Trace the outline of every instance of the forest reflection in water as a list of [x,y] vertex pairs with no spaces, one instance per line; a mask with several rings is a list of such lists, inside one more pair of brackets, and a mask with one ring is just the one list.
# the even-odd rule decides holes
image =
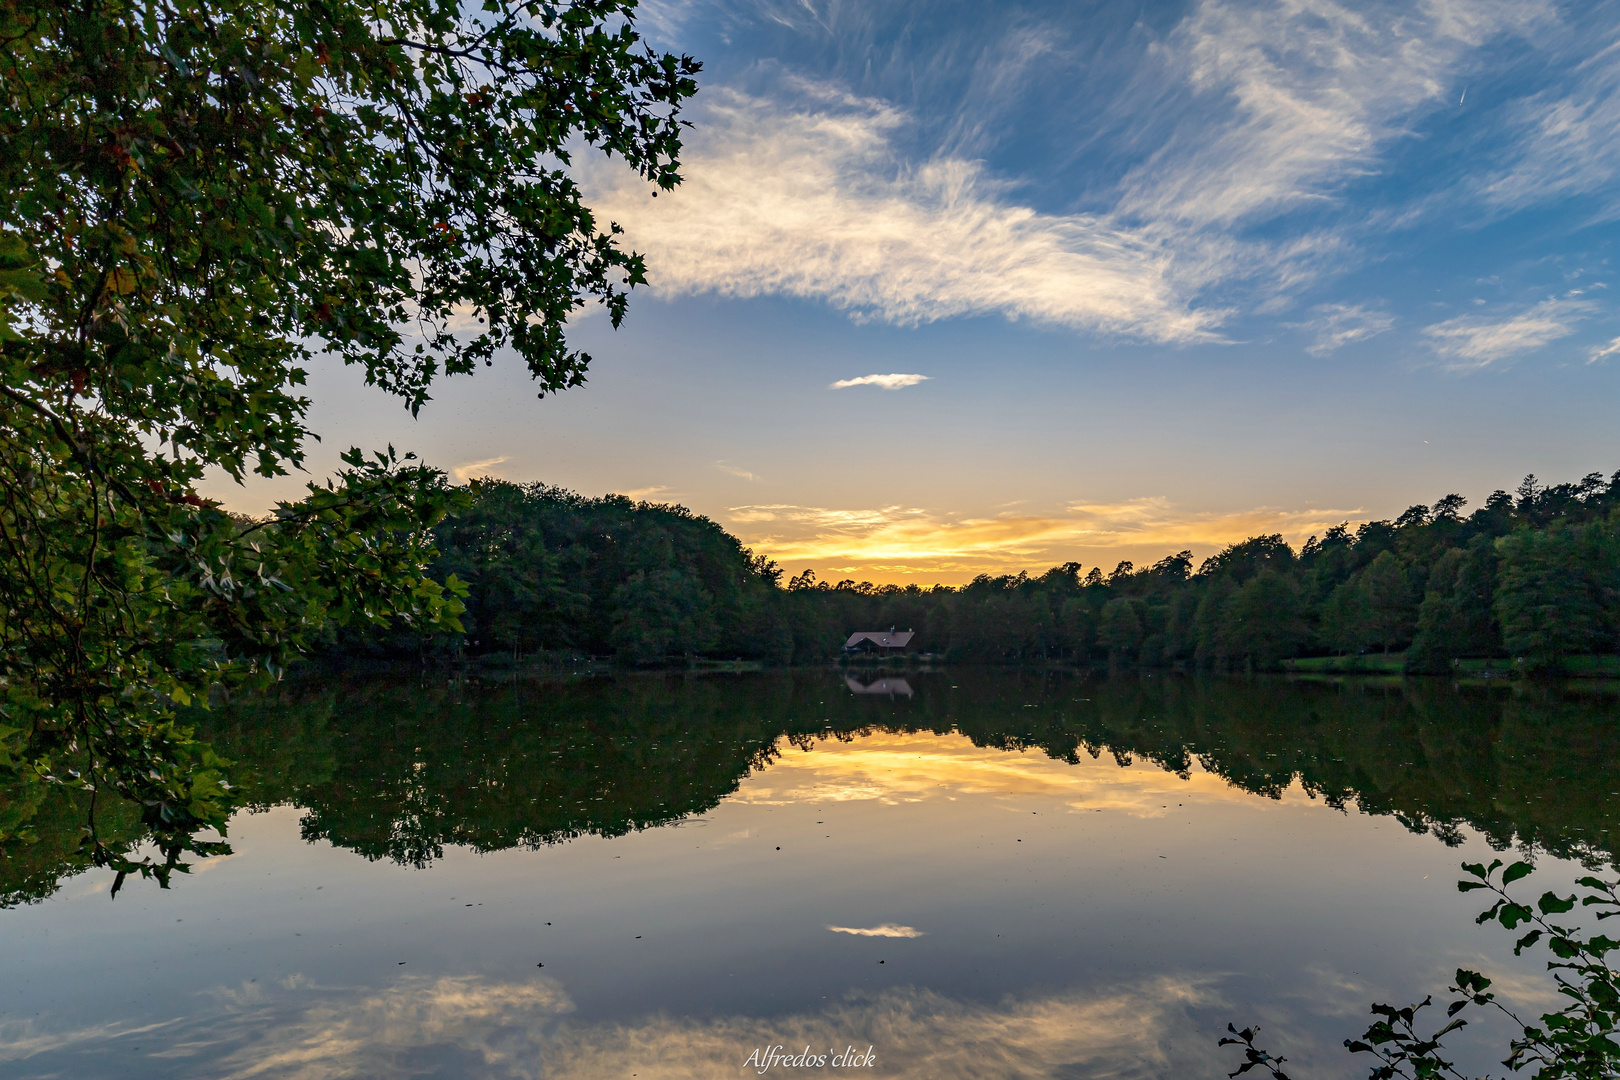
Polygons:
[[[1333,805],[1395,816],[1404,826],[1446,838],[1468,825],[1501,847],[1517,841],[1562,857],[1611,862],[1620,851],[1620,785],[1612,781],[1620,756],[1620,705],[1607,687],[1494,686],[1459,689],[1438,680],[1110,679],[968,670],[830,679],[820,672],[705,677],[654,676],[482,684],[376,680],[293,685],[275,695],[196,715],[201,735],[231,762],[243,806],[304,808],[303,834],[375,858],[423,867],[453,844],[481,851],[554,843],[585,834],[614,836],[704,812],[793,745],[882,731],[960,733],[982,748],[1039,752],[1064,762],[1107,753],[1123,765],[1140,758],[1183,777],[1195,763],[1244,792],[1273,799],[1293,784]],[[40,809],[34,828],[40,842],[8,848],[0,894],[11,902],[48,895],[59,876],[81,870],[73,853],[85,807],[60,797]],[[137,815],[104,808],[103,834],[140,836]]]
[[[1620,797],[1610,789],[1620,751],[1615,698],[1603,689],[1349,681],[1121,679],[965,671],[904,674],[910,693],[859,693],[831,672],[440,685],[370,681],[298,686],[203,717],[204,735],[237,766],[244,804],[230,837],[242,855],[205,864],[166,894],[143,882],[109,909],[96,871],[72,885],[76,806],[40,806],[34,844],[10,850],[5,883],[10,901],[44,900],[0,915],[17,948],[0,968],[19,996],[0,1003],[0,1064],[17,1075],[186,1075],[270,1075],[623,1076],[661,1055],[664,1075],[729,1075],[754,1043],[867,1039],[885,1044],[882,1075],[1221,1076],[1233,1066],[1210,1042],[1228,1019],[1264,1021],[1314,1077],[1355,1074],[1337,1046],[1376,991],[1405,994],[1499,943],[1444,935],[1474,930],[1450,889],[1461,854],[1518,843],[1564,858],[1613,863]],[[116,1004],[75,983],[108,974],[91,940],[128,947],[127,935],[149,939],[173,1006]],[[1499,985],[1540,1006],[1546,990],[1508,960]],[[163,1053],[143,1071],[113,1052],[154,1023],[143,1050]],[[1395,934],[1391,916],[1432,907]],[[224,925],[215,939],[192,927],[206,918]]]
[[[1343,681],[1131,679],[1081,680],[1068,676],[966,671],[908,676],[903,694],[844,694],[821,673],[698,678],[646,677],[484,686],[369,683],[298,689],[206,716],[202,730],[223,756],[241,763],[244,803],[304,807],[303,832],[366,856],[423,866],[451,843],[482,851],[555,842],[588,833],[611,837],[706,811],[793,745],[878,731],[960,733],[981,748],[1038,752],[1068,763],[1106,753],[1123,765],[1140,758],[1184,777],[1195,763],[1244,792],[1274,799],[1296,782],[1309,794],[1446,838],[1466,824],[1502,847],[1517,841],[1559,856],[1612,861],[1620,846],[1620,721],[1615,697],[1598,689],[1506,686],[1460,690],[1437,680]],[[865,677],[862,686],[882,685],[888,677]]]

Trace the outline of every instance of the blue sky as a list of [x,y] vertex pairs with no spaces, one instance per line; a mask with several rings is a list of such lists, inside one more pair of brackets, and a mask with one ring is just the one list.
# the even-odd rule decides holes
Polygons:
[[[1296,542],[1332,523],[1388,516],[1455,490],[1477,503],[1532,471],[1551,481],[1620,468],[1614,409],[1620,382],[1620,280],[1615,264],[1620,185],[1620,5],[1517,2],[854,3],[795,0],[673,0],[644,7],[643,32],[706,63],[680,190],[656,200],[611,161],[581,166],[592,200],[647,255],[651,280],[618,333],[587,312],[573,333],[597,358],[588,386],[536,402],[516,364],[446,384],[416,422],[343,370],[315,369],[312,426],[326,438],[312,471],[348,444],[392,441],[447,469],[686,503],[798,571],[896,581],[960,581],[980,572],[1151,559],[1185,546],[1202,555],[1251,533],[1280,531]],[[261,487],[225,494],[238,506],[268,497]],[[868,375],[927,376],[843,386]]]

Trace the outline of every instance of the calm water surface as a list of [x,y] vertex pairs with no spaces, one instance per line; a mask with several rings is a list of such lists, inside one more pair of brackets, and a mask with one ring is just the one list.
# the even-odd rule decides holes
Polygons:
[[[1493,974],[1504,996],[1537,1013],[1554,1004],[1539,958],[1514,960],[1506,932],[1474,925],[1477,898],[1457,894],[1458,863],[1515,844],[1539,851],[1535,890],[1566,885],[1582,860],[1610,865],[1620,835],[1620,707],[1602,690],[1071,677],[951,672],[853,680],[830,673],[442,686],[371,682],[307,686],[206,720],[215,745],[252,774],[227,856],[203,861],[166,891],[138,880],[109,902],[110,876],[74,865],[75,806],[43,807],[37,844],[6,859],[0,927],[0,1074],[10,1077],[717,1077],[759,1075],[747,1062],[757,1048],[873,1051],[871,1067],[769,1070],[768,1076],[1221,1078],[1239,1062],[1214,1044],[1228,1021],[1259,1024],[1299,1080],[1366,1075],[1340,1043],[1364,1028],[1367,1003],[1441,993],[1459,963]],[[1475,1025],[1455,1048],[1477,1070],[1502,1057],[1506,1033]]]

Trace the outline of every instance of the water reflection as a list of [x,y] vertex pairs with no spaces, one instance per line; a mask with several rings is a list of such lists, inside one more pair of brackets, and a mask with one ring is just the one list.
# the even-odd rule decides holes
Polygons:
[[[1371,1000],[1427,993],[1463,964],[1485,970],[1520,1006],[1545,1007],[1543,963],[1500,953],[1454,888],[1457,863],[1515,839],[1602,861],[1613,858],[1615,701],[1602,693],[1408,683],[1129,680],[964,672],[906,675],[912,695],[856,694],[833,672],[434,687],[368,682],[299,687],[205,717],[205,735],[240,766],[245,813],[231,825],[239,856],[204,861],[171,891],[135,887],[107,905],[105,872],[74,877],[74,806],[42,803],[33,817],[38,843],[15,849],[8,888],[51,900],[0,913],[0,1074],[23,1076],[738,1076],[752,1047],[876,1045],[883,1076],[1223,1076],[1232,1066],[1213,1041],[1228,1020],[1264,1023],[1273,1048],[1319,1080],[1366,1074],[1341,1052]],[[1505,1042],[1481,1023],[1482,1064]]]
[[905,676],[879,676],[864,684],[853,676],[845,676],[845,682],[851,693],[881,695],[893,697],[898,696],[909,698],[913,695],[913,691]]
[[[1151,1077],[1161,1075],[1189,1007],[1210,1004],[1215,997],[1207,986],[1161,979],[1106,995],[1062,994],[982,1006],[911,987],[853,996],[816,1012],[774,1017],[767,1027],[750,1017],[676,1018],[662,1015],[631,1024],[578,1024],[554,1019],[567,1005],[528,986],[479,986],[448,979],[399,987],[375,997],[320,1008],[237,1054],[228,1078],[286,1075],[293,1064],[301,1076],[416,1075],[429,1049],[441,1058],[451,1049],[470,1059],[467,1075],[547,1076],[561,1080],[622,1080],[635,1074],[692,1078],[741,1075],[738,1047],[774,1045],[823,1053],[852,1046],[882,1048],[877,1075],[902,1078],[966,1078]],[[1178,1060],[1196,1059],[1195,1047],[1176,1047]]]
[[837,692],[823,676],[783,674],[719,679],[637,678],[490,688],[363,685],[294,692],[213,717],[203,732],[225,755],[250,767],[245,798],[255,805],[289,803],[307,809],[303,833],[376,858],[423,866],[453,843],[481,851],[556,843],[585,833],[614,836],[704,812],[735,791],[743,778],[818,738],[957,731],[977,747],[1040,752],[1063,762],[1107,754],[1123,765],[1141,757],[1185,779],[1195,762],[1241,792],[1275,799],[1294,782],[1334,806],[1351,804],[1445,838],[1469,825],[1501,845],[1526,842],[1562,856],[1614,858],[1620,838],[1620,792],[1610,790],[1620,754],[1615,698],[1608,694],[1508,688],[1461,690],[1425,680],[1392,685],[1175,679],[1093,681],[992,673],[912,676],[922,693],[857,697]]
[[[290,804],[304,809],[304,838],[328,841],[368,858],[426,867],[453,844],[479,851],[550,845],[583,835],[618,836],[704,813],[794,746],[877,733],[958,732],[976,747],[1037,752],[1066,763],[1107,754],[1122,765],[1141,758],[1186,779],[1196,764],[1240,793],[1274,799],[1296,782],[1310,795],[1454,840],[1464,826],[1479,830],[1497,847],[1522,842],[1564,857],[1613,861],[1620,841],[1620,794],[1612,780],[1620,755],[1615,696],[1605,692],[1513,687],[1461,689],[1430,680],[1388,684],[1239,680],[1084,680],[1068,676],[962,672],[878,677],[866,683],[803,672],[715,678],[639,677],[487,686],[368,682],[302,687],[200,716],[201,733],[237,765],[241,797],[251,807]],[[49,895],[61,878],[84,869],[76,850],[87,806],[55,792],[34,808],[0,807],[0,812],[31,814],[27,836],[4,846],[0,867],[0,901],[8,905]],[[901,777],[874,742],[871,762],[885,775],[886,797],[904,798],[904,775],[918,792],[945,781],[950,754],[909,763]],[[98,824],[102,835],[139,840],[139,815],[127,806],[102,804]],[[851,758],[841,780],[844,797],[865,797],[876,775]],[[802,798],[788,770],[753,798]],[[994,765],[977,758],[960,768],[1018,773],[1019,758],[1011,756]],[[1086,797],[1143,800],[1123,791]]]
[[204,1024],[172,1024],[125,1030],[83,1029],[0,1048],[0,1062],[118,1042],[170,1040],[165,1056],[179,1073],[198,1060],[211,1060],[210,1075],[226,1080],[297,1077],[303,1080],[389,1076],[579,1080],[622,1080],[636,1075],[692,1078],[741,1075],[739,1047],[781,1046],[825,1054],[850,1047],[874,1051],[875,1067],[861,1074],[897,1078],[1056,1080],[1067,1077],[1143,1078],[1160,1076],[1173,1059],[1181,1067],[1203,1061],[1214,1076],[1220,1057],[1190,1039],[1189,1011],[1219,1003],[1220,995],[1204,982],[1159,978],[1104,994],[1063,993],[981,1005],[910,987],[855,994],[812,1012],[773,1017],[768,1024],[740,1015],[693,1018],[658,1015],[627,1024],[571,1021],[574,1005],[561,987],[548,979],[514,984],[448,975],[437,978],[405,977],[379,993],[337,993],[296,986],[225,993],[225,1008]]

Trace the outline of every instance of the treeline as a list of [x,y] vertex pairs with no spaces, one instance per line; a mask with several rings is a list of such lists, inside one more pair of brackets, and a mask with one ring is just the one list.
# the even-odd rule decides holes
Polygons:
[[779,571],[710,520],[678,506],[634,502],[620,495],[591,498],[544,484],[521,485],[495,480],[475,480],[468,486],[465,508],[437,527],[432,575],[441,582],[453,576],[467,586],[462,634],[421,639],[408,633],[380,635],[363,631],[330,639],[328,656],[396,658],[419,653],[438,658],[467,656],[519,662],[539,654],[610,657],[631,665],[656,665],[708,655],[788,660],[793,654],[791,635],[777,607]]
[[681,507],[636,503],[622,496],[589,498],[546,485],[476,481],[466,510],[438,528],[436,575],[454,575],[468,586],[465,635],[431,640],[334,640],[334,653],[392,655],[411,650],[440,656],[521,659],[541,653],[611,658],[631,665],[657,665],[704,657],[807,664],[836,658],[850,631],[893,627],[917,631],[912,650],[948,660],[991,663],[1045,661],[1152,668],[1271,669],[1294,657],[1403,653],[1407,671],[1440,673],[1462,658],[1502,658],[1526,669],[1557,669],[1568,657],[1620,652],[1620,475],[1619,471],[1549,487],[1528,476],[1513,494],[1499,490],[1470,513],[1460,494],[1410,508],[1396,519],[1337,526],[1295,550],[1277,534],[1232,545],[1196,566],[1187,550],[1140,568],[1123,561],[1110,571],[1071,562],[1037,575],[982,575],[960,588],[824,582],[810,569],[783,582],[783,572],[713,523]]

